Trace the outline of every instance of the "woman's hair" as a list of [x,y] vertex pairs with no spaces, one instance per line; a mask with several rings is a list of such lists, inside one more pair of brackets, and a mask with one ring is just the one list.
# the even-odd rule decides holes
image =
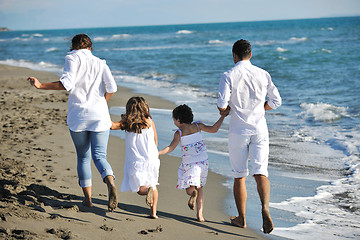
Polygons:
[[140,130],[150,127],[147,121],[151,116],[149,112],[149,107],[146,101],[143,97],[131,97],[128,101],[126,105],[126,113],[121,115],[121,129],[130,132],[139,133],[143,132]]
[[179,120],[180,123],[191,124],[193,121],[193,116],[192,109],[188,106],[185,104],[178,106],[173,110],[172,115],[174,119]]
[[79,35],[75,35],[72,40],[72,45],[70,51],[75,50],[90,48],[92,48],[92,42],[90,38],[85,34],[77,34]]

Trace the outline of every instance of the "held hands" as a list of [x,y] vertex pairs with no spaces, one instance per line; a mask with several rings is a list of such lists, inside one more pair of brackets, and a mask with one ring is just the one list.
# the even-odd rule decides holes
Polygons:
[[230,106],[229,106],[225,109],[218,108],[219,110],[220,115],[223,117],[225,117],[229,115],[231,107],[230,109]]
[[33,77],[28,77],[28,79],[27,79],[30,83],[31,85],[38,89],[41,88],[41,84],[37,78]]

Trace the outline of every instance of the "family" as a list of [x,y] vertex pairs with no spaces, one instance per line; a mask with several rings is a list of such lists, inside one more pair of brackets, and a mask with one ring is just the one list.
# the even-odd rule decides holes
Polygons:
[[[195,121],[191,108],[185,104],[176,107],[171,114],[177,129],[170,144],[159,152],[155,123],[151,118],[149,105],[143,97],[131,97],[126,104],[126,111],[119,122],[113,122],[110,117],[107,102],[117,90],[117,85],[105,60],[100,59],[92,54],[92,40],[85,34],[79,34],[73,37],[70,52],[65,58],[64,71],[58,82],[42,83],[35,77],[28,78],[31,85],[38,89],[53,90],[65,90],[69,92],[67,122],[77,155],[77,170],[79,183],[84,195],[83,206],[92,207],[92,193],[91,158],[108,189],[108,211],[114,211],[118,204],[114,173],[107,159],[107,146],[110,130],[125,130],[125,155],[124,176],[121,186],[121,191],[131,191],[145,196],[146,203],[150,208],[150,217],[156,219],[157,213],[158,192],[157,188],[160,165],[159,155],[170,153],[181,143],[182,160],[178,170],[177,189],[184,189],[189,196],[188,204],[189,208],[196,211],[198,221],[205,221],[203,215],[204,187],[206,183],[209,163],[206,147],[203,141],[201,131],[214,133],[218,131],[225,117],[230,113],[229,142],[229,157],[234,179],[233,190],[238,215],[230,218],[231,224],[246,229],[246,209],[247,193],[245,180],[250,173],[255,179],[262,207],[263,233],[270,233],[273,229],[273,223],[269,213],[270,187],[268,176],[269,137],[265,115],[265,111],[278,108],[281,104],[281,97],[268,72],[251,64],[250,60],[252,55],[250,42],[242,39],[235,42],[232,49],[232,53],[235,66],[223,74],[220,81],[217,105],[220,115],[219,119],[211,126]],[[248,161],[251,165],[251,174],[248,169]]]

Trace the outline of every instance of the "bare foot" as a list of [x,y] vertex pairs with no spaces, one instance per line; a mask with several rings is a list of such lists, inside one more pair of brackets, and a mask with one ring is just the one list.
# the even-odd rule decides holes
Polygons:
[[148,190],[146,197],[146,204],[150,207],[154,206],[153,205],[153,188],[151,187],[149,187]]
[[268,234],[272,232],[273,230],[273,223],[268,210],[262,210],[263,224],[263,232],[266,234]]
[[116,209],[118,201],[117,203],[117,195],[116,188],[113,184],[109,189],[109,193],[108,210],[110,212],[114,211],[114,209]]
[[243,222],[245,221],[239,218],[241,217],[236,216],[232,216],[231,218],[230,216],[231,225],[236,226],[242,228],[246,228],[246,223]]
[[201,222],[205,222],[205,220],[203,216],[202,215],[198,215],[197,218],[198,221]]
[[93,205],[91,201],[92,200],[83,200],[82,205],[86,207],[92,207]]
[[150,215],[150,218],[153,219],[158,219],[158,216],[156,215]]
[[192,194],[188,202],[188,205],[191,210],[195,210],[195,205],[198,193],[196,189],[195,189]]

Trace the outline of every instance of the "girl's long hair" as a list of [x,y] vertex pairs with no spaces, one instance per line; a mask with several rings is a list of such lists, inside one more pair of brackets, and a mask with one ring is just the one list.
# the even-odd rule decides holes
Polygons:
[[129,132],[140,133],[142,132],[142,129],[148,128],[150,127],[148,121],[148,119],[152,117],[151,116],[149,112],[149,107],[146,101],[143,97],[131,97],[128,101],[126,105],[126,114],[122,114],[121,117],[121,129]]

